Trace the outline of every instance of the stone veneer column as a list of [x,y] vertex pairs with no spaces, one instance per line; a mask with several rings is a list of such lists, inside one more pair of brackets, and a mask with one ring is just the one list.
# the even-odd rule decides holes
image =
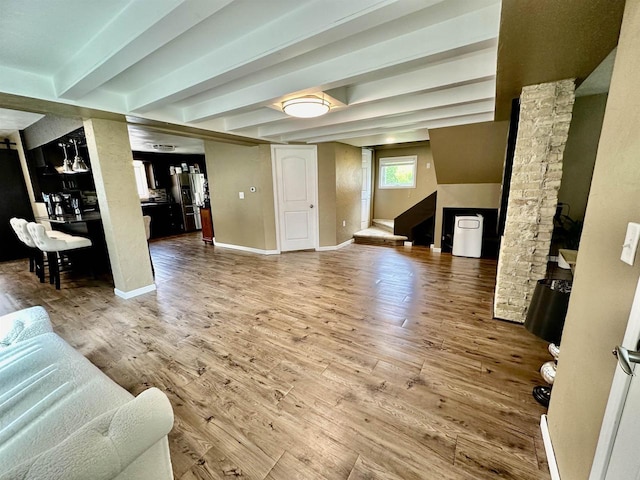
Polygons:
[[557,198],[562,176],[562,161],[572,115],[575,85],[573,79],[523,87],[521,98],[519,123],[507,210],[505,229],[500,248],[494,305],[494,317],[522,323],[525,318],[537,280],[545,278],[553,228],[553,219],[557,205]]
[[91,163],[105,234],[115,286],[115,292],[118,296],[129,298],[155,289],[140,201],[138,196],[127,127],[124,122],[100,119],[86,119],[84,126]]

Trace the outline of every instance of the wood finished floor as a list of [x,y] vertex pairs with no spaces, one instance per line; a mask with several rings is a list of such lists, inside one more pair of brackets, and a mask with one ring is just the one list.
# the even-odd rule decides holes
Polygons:
[[195,234],[155,241],[151,245],[158,291],[127,301],[114,296],[111,284],[97,280],[62,278],[62,290],[39,284],[23,260],[0,264],[0,314],[39,303],[49,310],[56,331],[114,380],[135,395],[153,385],[167,392],[175,411],[175,425],[169,439],[176,480],[247,478],[275,480],[312,479],[549,479],[549,474],[538,424],[543,410],[531,397],[531,388],[539,382],[538,367],[550,358],[543,343],[517,325],[491,320],[491,307],[496,266],[494,261],[458,258],[420,248],[413,249],[352,245],[335,252],[304,252],[262,256],[203,245]]

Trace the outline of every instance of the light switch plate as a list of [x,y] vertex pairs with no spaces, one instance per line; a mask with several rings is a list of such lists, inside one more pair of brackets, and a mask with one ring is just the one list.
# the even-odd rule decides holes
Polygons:
[[239,192],[239,199],[244,199],[245,197],[244,192]]
[[630,265],[633,265],[640,236],[640,224],[631,222],[628,225],[623,245],[621,257],[620,257],[622,261]]

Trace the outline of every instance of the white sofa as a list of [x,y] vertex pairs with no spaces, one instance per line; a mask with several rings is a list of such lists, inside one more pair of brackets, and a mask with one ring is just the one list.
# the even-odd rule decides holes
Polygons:
[[158,389],[152,388],[134,397],[111,380],[79,353],[53,332],[47,312],[41,307],[33,307],[0,317],[0,480],[88,480],[116,479],[121,480],[146,479],[161,480],[173,478],[167,436],[173,425],[173,412],[168,398]]

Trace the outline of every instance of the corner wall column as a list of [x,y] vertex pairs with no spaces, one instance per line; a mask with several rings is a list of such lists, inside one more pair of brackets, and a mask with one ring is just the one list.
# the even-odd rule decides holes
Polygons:
[[84,126],[91,163],[110,260],[115,286],[115,292],[118,296],[129,298],[155,289],[139,198],[137,192],[132,156],[127,127],[124,122],[100,119],[86,119]]
[[562,176],[562,161],[572,115],[575,85],[572,79],[524,87],[522,92],[519,124],[507,210],[505,229],[500,248],[494,305],[494,317],[523,324],[537,280],[545,278],[559,188]]

